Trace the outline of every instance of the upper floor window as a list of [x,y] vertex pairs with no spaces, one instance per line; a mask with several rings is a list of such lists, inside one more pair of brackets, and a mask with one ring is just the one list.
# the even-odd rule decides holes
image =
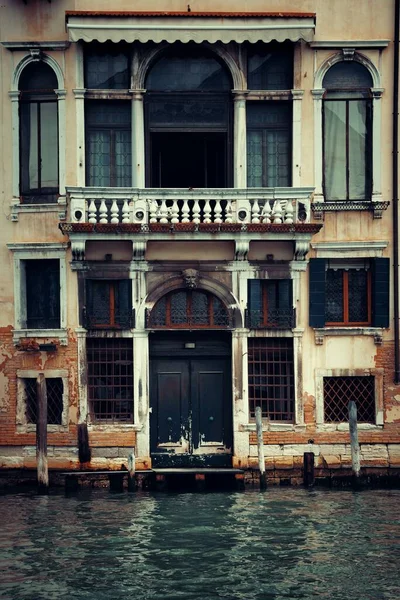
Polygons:
[[57,78],[53,70],[45,63],[41,61],[28,64],[22,72],[19,82],[19,89],[21,93],[20,112],[20,193],[24,203],[49,203],[56,202],[59,189],[58,156],[58,114],[57,97],[54,90],[58,88]]
[[84,324],[87,329],[129,329],[133,326],[132,317],[132,305],[131,282],[129,279],[117,280],[99,280],[86,280],[86,302],[84,314]]
[[368,70],[362,65],[355,61],[337,62],[330,68],[323,79],[323,86],[326,90],[323,107],[323,143],[324,165],[324,191],[326,200],[330,201],[361,200],[370,199],[372,192],[372,105],[370,89],[373,85],[372,78]]
[[247,64],[248,78],[248,89],[255,90],[290,90],[293,86],[293,44],[286,44],[271,43],[269,44],[256,44],[248,46],[248,60]]
[[85,46],[84,76],[85,78],[85,87],[89,89],[130,89],[129,56],[128,46],[124,44],[108,44],[92,43]]
[[288,279],[270,279],[264,280],[256,279],[248,280],[248,297],[247,324],[250,329],[291,328],[295,326],[293,303],[292,302],[292,280]]

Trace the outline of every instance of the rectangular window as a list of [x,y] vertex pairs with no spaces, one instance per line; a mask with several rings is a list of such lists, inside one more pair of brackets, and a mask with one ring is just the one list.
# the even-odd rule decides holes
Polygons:
[[247,102],[247,179],[248,187],[287,187],[291,185],[291,148],[292,112],[291,104],[282,102],[273,101],[269,102]]
[[248,297],[247,326],[254,329],[271,328],[291,328],[295,326],[295,315],[292,303],[292,280],[288,279],[266,280],[260,280],[256,279],[248,281]]
[[123,101],[108,102],[96,101],[88,101],[85,106],[86,114],[86,164],[87,168],[86,177],[88,186],[113,187],[129,187],[131,183],[131,103]]
[[261,44],[261,43],[248,46],[248,90],[291,90],[293,87],[293,45],[290,43],[279,43]]
[[365,200],[370,198],[372,182],[371,167],[371,102],[367,99],[338,99],[324,99],[324,174],[325,196],[328,201],[343,200]]
[[386,258],[358,259],[341,261],[318,258],[309,260],[309,323],[311,327],[321,328],[327,326],[358,326],[371,325],[375,327],[389,327],[389,296],[390,260]]
[[58,112],[57,101],[31,100],[20,103],[21,143],[21,193],[25,203],[50,203],[57,201],[58,187]]
[[57,259],[33,259],[24,261],[25,271],[26,303],[26,328],[31,329],[56,329],[60,328],[60,261]]
[[86,280],[86,287],[85,326],[88,329],[96,328],[113,329],[129,329],[133,326],[132,319],[132,307],[131,280]]
[[367,325],[371,323],[371,271],[364,268],[356,269],[355,268],[343,269],[328,268],[326,272],[326,278],[325,282],[326,296],[325,313],[326,325]]
[[[47,423],[50,425],[62,425],[63,401],[63,397],[64,391],[62,378],[55,377],[53,378],[46,378],[47,400]],[[26,421],[27,424],[36,424],[38,415],[38,406],[36,380],[35,378],[26,378],[22,380],[23,382],[25,395]]]
[[289,338],[248,338],[248,345],[249,404],[250,416],[255,417],[255,407],[260,406],[262,410],[262,416],[273,421],[279,421],[294,422],[294,373],[293,340]]
[[91,420],[95,422],[120,422],[133,423],[133,344],[132,339],[118,338],[88,338],[87,343],[88,392]]
[[324,421],[327,423],[348,422],[348,405],[350,401],[355,401],[357,408],[357,421],[361,423],[375,423],[376,419],[375,402],[375,376],[341,376],[339,377],[324,377],[323,381],[324,389]]

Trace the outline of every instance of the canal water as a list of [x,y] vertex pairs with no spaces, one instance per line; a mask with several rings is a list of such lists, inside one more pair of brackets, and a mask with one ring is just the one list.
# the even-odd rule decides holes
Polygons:
[[272,488],[263,493],[257,491],[214,493],[157,493],[115,494],[105,490],[82,491],[68,498],[58,492],[45,497],[30,493],[0,495],[0,598],[23,600],[117,600],[124,599],[147,600],[286,600],[400,600],[400,491],[362,491],[310,490],[291,488]]

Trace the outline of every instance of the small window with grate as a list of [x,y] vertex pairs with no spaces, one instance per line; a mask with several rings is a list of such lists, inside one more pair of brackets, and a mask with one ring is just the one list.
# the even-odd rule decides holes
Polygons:
[[118,338],[88,338],[87,343],[88,393],[91,421],[99,423],[109,422],[107,423],[133,423],[133,344],[132,339]]
[[263,418],[268,418],[272,421],[294,422],[294,371],[293,340],[289,338],[248,338],[248,344],[249,407],[250,416],[254,418],[256,406],[261,406]]
[[86,280],[86,304],[84,312],[84,324],[87,329],[130,329],[133,325],[132,301],[131,286],[131,280],[128,279],[124,280]]
[[[53,378],[46,378],[47,400],[47,421],[48,425],[62,425],[63,401],[64,386],[62,378],[55,377]],[[25,378],[23,381],[26,405],[26,423],[31,424],[36,424],[38,416],[38,403],[36,378]]]
[[339,376],[337,377],[324,377],[324,421],[327,423],[333,423],[348,422],[348,406],[350,401],[354,401],[357,408],[357,421],[360,423],[376,423],[375,396],[375,376]]

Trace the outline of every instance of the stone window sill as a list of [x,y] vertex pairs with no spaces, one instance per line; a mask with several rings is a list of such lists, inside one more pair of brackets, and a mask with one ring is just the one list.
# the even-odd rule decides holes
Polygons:
[[56,203],[40,204],[23,204],[16,198],[11,204],[11,222],[18,222],[20,213],[39,214],[53,212],[58,213],[59,220],[64,221],[66,218],[67,205],[65,196],[60,196]]
[[139,424],[125,423],[114,423],[110,424],[94,423],[88,423],[88,431],[94,431],[97,433],[103,432],[108,433],[120,432],[121,430],[126,431],[138,431],[136,432],[142,431],[143,425]]
[[[263,422],[263,431],[280,432],[302,432],[306,431],[306,425],[302,424],[286,423],[269,423]],[[255,422],[253,423],[242,424],[240,427],[240,431],[247,432],[256,432],[256,426]]]
[[13,341],[14,345],[18,344],[25,339],[29,339],[38,340],[39,345],[44,340],[58,340],[61,346],[66,346],[68,343],[67,329],[17,329],[13,331]]
[[[336,431],[341,432],[349,432],[349,423],[345,422],[339,423],[333,423],[317,424],[316,431],[317,433],[326,432],[332,432]],[[368,423],[357,423],[357,429],[360,431],[382,431],[383,425],[374,424]]]
[[338,336],[373,336],[375,345],[381,345],[383,341],[383,329],[375,327],[325,327],[323,328],[314,328],[315,342],[316,345],[323,345],[325,336],[329,336],[333,337]]

